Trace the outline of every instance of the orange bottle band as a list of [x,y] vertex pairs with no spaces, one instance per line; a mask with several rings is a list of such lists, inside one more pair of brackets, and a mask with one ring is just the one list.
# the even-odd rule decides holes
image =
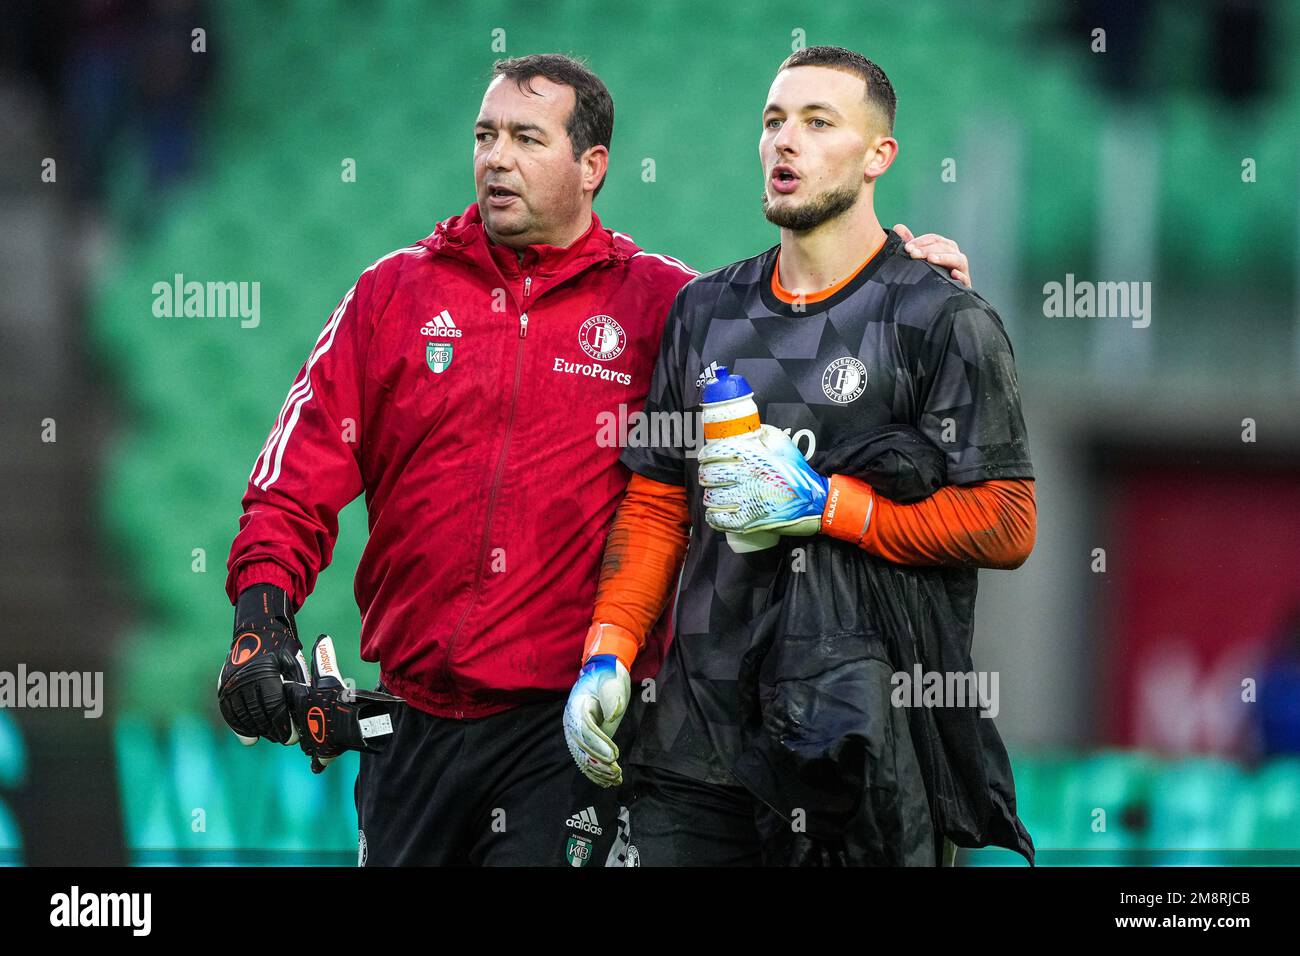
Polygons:
[[755,413],[739,418],[710,423],[706,421],[703,425],[703,434],[707,442],[743,434],[759,429],[761,425],[759,416]]

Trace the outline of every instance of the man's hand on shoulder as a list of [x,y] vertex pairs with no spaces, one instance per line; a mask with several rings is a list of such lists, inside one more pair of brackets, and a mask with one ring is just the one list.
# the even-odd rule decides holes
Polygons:
[[935,265],[948,270],[952,278],[970,288],[970,268],[968,260],[955,241],[934,233],[915,237],[907,226],[900,223],[892,228],[904,241],[904,249],[914,258],[924,259]]

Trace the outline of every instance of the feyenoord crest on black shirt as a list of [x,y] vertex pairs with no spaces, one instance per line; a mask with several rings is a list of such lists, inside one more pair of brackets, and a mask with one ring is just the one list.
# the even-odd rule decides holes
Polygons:
[[[977,294],[950,279],[944,271],[908,256],[891,230],[883,247],[850,281],[823,301],[787,303],[771,288],[778,247],[694,279],[681,290],[669,314],[644,411],[649,441],[627,447],[620,458],[631,470],[655,480],[687,487],[693,525],[677,600],[675,635],[657,682],[655,702],[646,704],[629,761],[660,767],[713,783],[735,783],[728,771],[739,746],[737,673],[747,642],[746,626],[757,615],[777,570],[781,549],[738,554],[704,520],[696,459],[700,392],[719,365],[746,377],[763,421],[787,432],[807,458],[852,434],[889,423],[915,426],[948,455],[949,480],[955,484],[1033,477],[1011,345],[996,311]],[[667,435],[685,436],[686,441],[663,441]]]

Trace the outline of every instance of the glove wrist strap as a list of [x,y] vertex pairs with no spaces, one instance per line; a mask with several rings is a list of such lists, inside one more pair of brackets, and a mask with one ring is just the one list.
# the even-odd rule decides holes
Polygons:
[[268,623],[277,620],[285,625],[296,638],[296,626],[292,603],[288,594],[284,589],[272,584],[255,584],[240,592],[236,605],[235,622],[236,630],[252,625]]
[[830,477],[826,504],[822,516],[821,531],[830,536],[859,546],[869,527],[875,504],[875,493],[869,484],[860,480],[837,474]]
[[582,660],[584,664],[592,657],[601,654],[612,654],[630,671],[642,644],[628,628],[613,624],[594,622],[590,627],[585,640]]

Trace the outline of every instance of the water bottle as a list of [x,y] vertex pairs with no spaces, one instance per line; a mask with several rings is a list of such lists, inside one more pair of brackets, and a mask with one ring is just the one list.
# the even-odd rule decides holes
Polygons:
[[[757,436],[761,423],[751,387],[743,376],[730,374],[724,365],[716,369],[716,378],[704,386],[701,399],[703,434],[706,448],[710,442],[738,436]],[[769,532],[738,533],[726,532],[726,538],[733,552],[746,553],[764,550],[776,546],[781,535]]]

